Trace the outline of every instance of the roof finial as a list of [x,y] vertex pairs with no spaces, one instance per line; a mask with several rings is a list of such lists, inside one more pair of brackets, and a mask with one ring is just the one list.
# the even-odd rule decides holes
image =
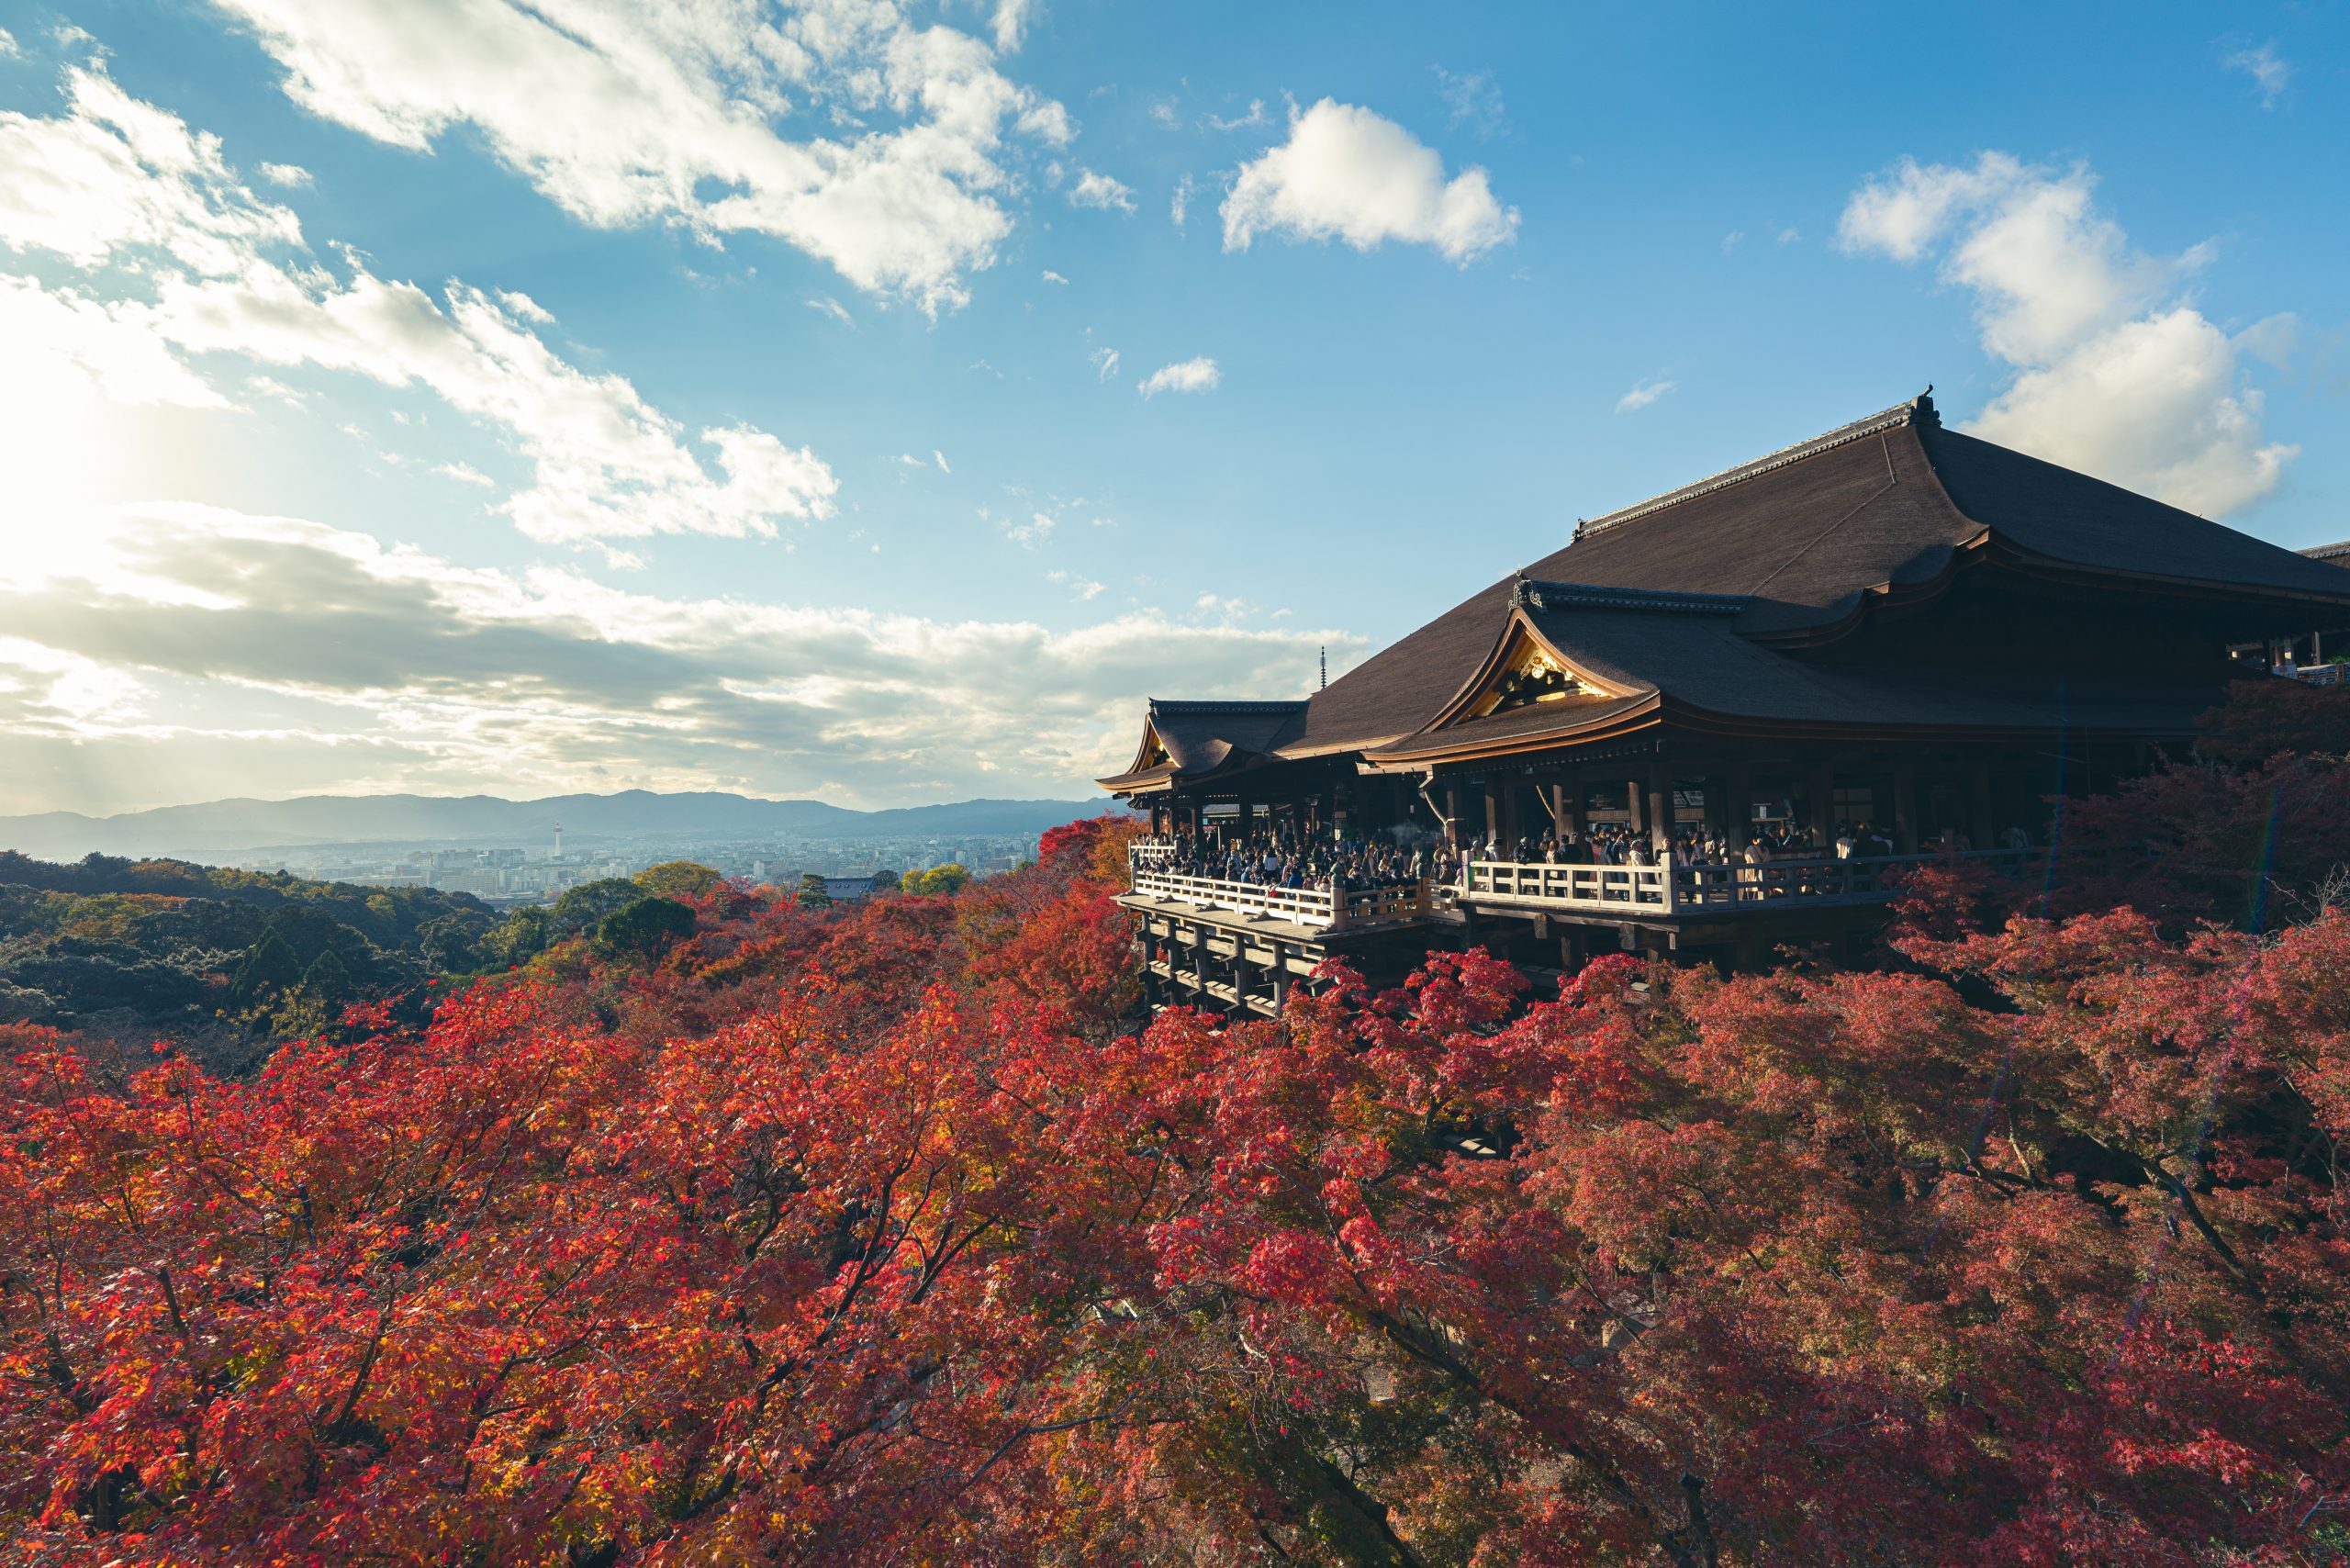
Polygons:
[[1328,683],[1327,678],[1327,669],[1326,644],[1321,646],[1319,662],[1320,666],[1320,688],[1326,689]]
[[1939,416],[1932,400],[1933,385],[1930,383],[1912,403],[1914,421],[1923,424],[1939,426]]

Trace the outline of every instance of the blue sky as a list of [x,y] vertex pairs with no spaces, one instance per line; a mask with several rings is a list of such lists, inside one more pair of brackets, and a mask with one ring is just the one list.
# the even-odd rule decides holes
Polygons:
[[227,794],[719,788],[874,806],[988,794],[1076,797],[1130,754],[1143,696],[1298,695],[1325,644],[1338,669],[1613,508],[1908,397],[1930,380],[1952,420],[2296,546],[2350,535],[2350,312],[2343,302],[2345,18],[2340,6],[2109,7],[1715,7],[1661,21],[1653,7],[974,4],[228,0],[9,8],[0,65],[0,457],[21,480],[0,521],[17,567],[0,586],[0,811],[125,809]]

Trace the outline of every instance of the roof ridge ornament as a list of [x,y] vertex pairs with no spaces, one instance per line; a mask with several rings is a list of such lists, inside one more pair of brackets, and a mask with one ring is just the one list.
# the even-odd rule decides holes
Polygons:
[[1512,585],[1512,606],[1541,611],[1562,607],[1710,615],[1736,615],[1752,604],[1752,596],[1618,587],[1528,578],[1521,572]]

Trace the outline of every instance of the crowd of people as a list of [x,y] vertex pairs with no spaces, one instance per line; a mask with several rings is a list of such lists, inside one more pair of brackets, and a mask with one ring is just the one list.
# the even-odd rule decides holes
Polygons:
[[[1443,835],[1406,827],[1365,839],[1339,839],[1282,826],[1243,834],[1219,826],[1141,840],[1156,866],[1171,873],[1262,887],[1361,891],[1427,882],[1464,886],[1472,862],[1638,868],[1664,864],[1696,870],[1695,889],[1751,898],[1822,890],[1845,879],[1821,863],[1876,860],[1899,854],[1894,835],[1867,821],[1841,824],[1832,841],[1790,823],[1759,823],[1740,845],[1713,828],[1683,823],[1661,846],[1648,831],[1620,823],[1593,824],[1581,834],[1570,828],[1509,841],[1494,834],[1458,847]],[[1964,852],[1975,847],[1964,833],[1952,830],[1919,846],[1923,853]],[[2000,835],[1998,848],[2020,851],[2031,842],[2022,829],[2011,826]],[[1795,863],[1774,873],[1774,863]]]
[[1159,868],[1175,874],[1214,879],[1246,885],[1298,889],[1341,889],[1351,893],[1416,884],[1424,880],[1457,881],[1463,857],[1448,842],[1433,835],[1416,835],[1407,844],[1387,837],[1337,840],[1281,827],[1244,835],[1212,829],[1203,834],[1184,833],[1139,842],[1160,851],[1155,857]]

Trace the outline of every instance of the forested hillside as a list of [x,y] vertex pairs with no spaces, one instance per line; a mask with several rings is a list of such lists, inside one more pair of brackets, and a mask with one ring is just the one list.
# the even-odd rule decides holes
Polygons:
[[132,861],[95,855],[62,866],[0,850],[0,1021],[51,1025],[136,1046],[168,1036],[221,1067],[234,1066],[277,1039],[326,1028],[351,1002],[412,991],[431,977],[475,967],[477,943],[497,919],[474,897],[423,889],[377,889],[163,860]]
[[10,1561],[34,1564],[1160,1564],[2184,1565],[2340,1564],[2350,1551],[2350,919],[2336,897],[2350,767],[2334,754],[2276,754],[2245,715],[2211,755],[2073,812],[2054,893],[1943,868],[1920,876],[1873,963],[1834,969],[1804,956],[1738,979],[1602,958],[1546,994],[1483,953],[1435,957],[1402,989],[1372,995],[1334,969],[1278,1021],[1139,1020],[1117,886],[1122,832],[1096,822],[1055,833],[1040,865],[956,891],[825,909],[681,874],[451,993],[415,1023],[376,1005],[239,1080],[167,1049],[136,1071],[42,1026],[0,1027],[15,1063],[0,1098],[0,1518]]

